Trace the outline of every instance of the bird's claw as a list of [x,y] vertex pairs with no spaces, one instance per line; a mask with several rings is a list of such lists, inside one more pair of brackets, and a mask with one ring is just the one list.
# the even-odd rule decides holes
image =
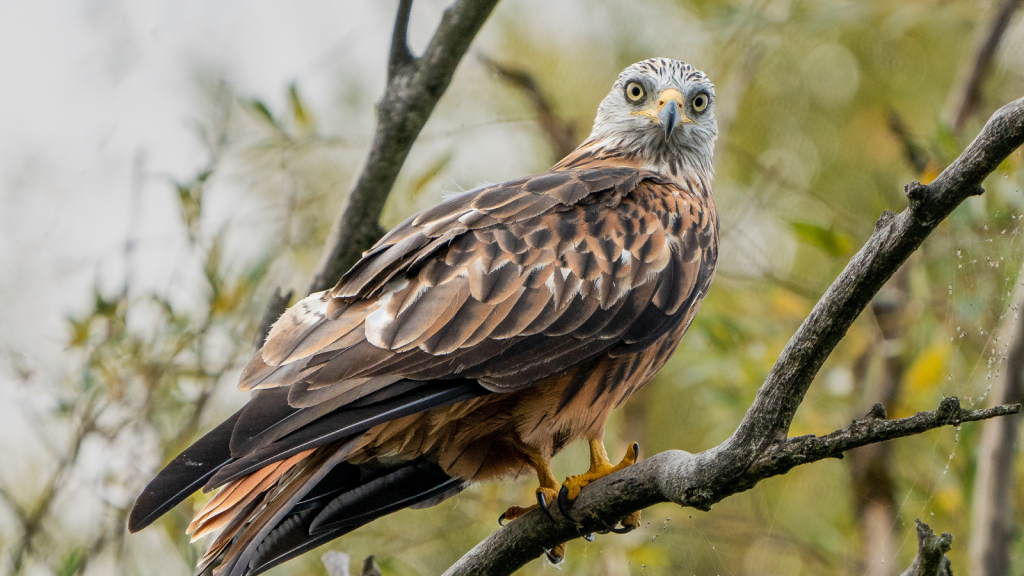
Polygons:
[[557,499],[559,509],[566,518],[571,518],[570,511],[573,502],[569,498],[569,493],[567,487],[563,485],[559,491]]
[[566,543],[560,543],[549,549],[545,549],[544,552],[548,560],[555,565],[559,564],[564,560]]
[[545,513],[552,522],[555,522],[555,519],[552,514],[549,508],[546,497],[544,492],[539,489],[536,493],[538,505]]
[[499,526],[504,526],[506,522],[512,521],[537,508],[542,509],[551,521],[555,523],[555,519],[551,511],[548,503],[555,500],[557,498],[554,488],[539,487],[536,492],[537,504],[528,507],[512,506],[500,515],[498,520]]
[[638,510],[620,519],[619,523],[622,527],[611,527],[610,531],[616,534],[626,534],[632,532],[640,526],[641,511]]
[[589,542],[594,542],[595,538],[595,534],[594,533],[590,533],[583,536],[583,538]]
[[583,474],[567,478],[558,493],[558,502],[560,510],[567,518],[571,518],[569,512],[582,489],[593,482],[636,463],[639,458],[639,443],[633,442],[620,463],[614,466],[609,463],[592,465],[591,469]]

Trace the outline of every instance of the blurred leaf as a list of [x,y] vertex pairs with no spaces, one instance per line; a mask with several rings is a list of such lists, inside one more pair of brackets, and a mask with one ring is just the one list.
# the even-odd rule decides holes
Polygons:
[[926,166],[925,169],[919,177],[919,183],[927,185],[934,181],[942,171],[943,167],[932,161],[929,161]]
[[66,319],[69,325],[71,334],[69,340],[69,345],[73,347],[79,347],[86,343],[91,333],[92,321],[92,317],[87,317],[81,320],[70,317]]
[[409,189],[410,196],[414,198],[420,194],[452,161],[454,155],[450,150],[438,156],[425,170],[413,179]]
[[82,572],[84,569],[87,558],[85,550],[78,548],[74,548],[65,553],[56,572],[56,576],[73,576]]
[[788,290],[779,289],[772,292],[771,304],[775,312],[784,317],[797,318],[803,318],[809,311],[809,306],[806,300],[798,294]]
[[848,235],[833,228],[826,229],[816,225],[791,221],[789,223],[799,239],[807,244],[814,246],[837,258],[850,254],[853,249],[853,239]]
[[210,289],[211,315],[214,315],[222,310],[223,303],[220,302],[222,289],[224,284],[220,269],[223,243],[223,231],[213,238],[210,246],[207,252],[203,267],[204,276]]
[[252,99],[248,101],[248,105],[252,111],[253,111],[260,117],[268,123],[276,128],[280,129],[280,126],[267,106],[259,99]]
[[962,509],[963,503],[963,497],[962,490],[955,486],[946,486],[938,491],[933,498],[941,509],[948,512],[954,512]]
[[734,318],[724,314],[710,312],[703,315],[698,315],[694,322],[696,327],[706,334],[711,344],[717,349],[722,351],[735,349],[743,339],[744,331]]
[[919,391],[932,387],[941,381],[945,371],[949,347],[946,343],[940,342],[931,345],[915,358],[905,375],[907,384],[912,391]]
[[290,106],[293,120],[297,128],[303,132],[311,132],[315,127],[315,121],[300,97],[296,83],[289,84],[288,93]]

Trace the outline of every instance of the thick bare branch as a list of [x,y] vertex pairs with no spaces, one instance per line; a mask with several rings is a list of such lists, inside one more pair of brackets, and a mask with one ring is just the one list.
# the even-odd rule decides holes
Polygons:
[[1020,412],[1020,404],[973,411],[962,410],[955,398],[944,399],[939,409],[899,420],[871,419],[854,422],[850,428],[821,437],[786,438],[792,419],[819,368],[865,306],[942,219],[967,198],[982,192],[981,182],[1024,141],[1024,97],[999,109],[959,158],[927,186],[915,182],[906,187],[910,205],[899,215],[886,211],[879,220],[873,234],[838,277],[788,343],[735,433],[721,445],[696,455],[675,451],[661,453],[588,486],[575,503],[573,518],[550,522],[542,512],[534,511],[490,536],[453,565],[444,575],[510,574],[556,543],[606,528],[630,512],[667,501],[704,510],[727,496],[750,489],[761,480],[789,471],[793,467],[827,458],[837,458],[850,449],[943,426]]
[[809,436],[794,438],[775,444],[748,467],[729,478],[715,475],[715,471],[722,468],[721,460],[736,460],[739,455],[720,446],[694,455],[679,450],[661,453],[588,486],[574,504],[572,520],[557,514],[554,523],[541,511],[536,510],[504,527],[479,544],[446,572],[444,576],[509,575],[556,543],[605,529],[630,511],[669,501],[703,510],[731,495],[748,490],[764,479],[786,473],[794,467],[830,458],[838,458],[851,449],[895,438],[918,434],[942,426],[957,426],[964,422],[981,420],[1020,412],[1020,405],[1002,406],[979,410],[962,410],[957,398],[945,398],[936,410],[897,420],[871,418],[853,422],[850,427],[821,437]]
[[458,0],[445,11],[441,21],[423,55],[416,58],[410,54],[405,40],[412,0],[401,0],[399,7],[389,65],[389,77],[383,96],[377,106],[377,128],[366,162],[331,230],[310,289],[312,293],[329,288],[383,233],[379,220],[389,193],[414,142],[449,84],[458,65],[471,43],[499,0]]
[[884,211],[872,235],[822,297],[789,342],[773,368],[736,432],[726,443],[729,447],[754,455],[761,453],[771,444],[786,436],[793,417],[814,377],[824,361],[871,299],[938,224],[968,197],[983,193],[982,182],[999,164],[1024,142],[1024,98],[1011,102],[995,112],[981,132],[953,164],[948,167],[928,186],[913,182],[905,187],[910,205],[899,215]]
[[982,86],[990,68],[998,47],[1016,11],[1022,5],[1022,0],[1000,0],[989,19],[980,26],[976,35],[971,56],[963,64],[958,77],[958,82],[950,92],[944,115],[947,123],[958,133],[963,129],[966,122],[976,110],[980,101]]
[[910,567],[900,575],[903,576],[952,576],[949,559],[944,554],[950,550],[953,539],[952,534],[946,533],[936,536],[930,527],[917,519],[915,521],[918,538],[918,553]]

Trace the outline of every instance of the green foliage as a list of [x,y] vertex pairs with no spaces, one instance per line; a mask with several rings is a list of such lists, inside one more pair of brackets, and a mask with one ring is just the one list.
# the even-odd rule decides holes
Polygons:
[[791,227],[799,240],[824,251],[832,257],[850,256],[854,247],[852,238],[847,234],[837,231],[834,227],[827,229],[816,225],[797,222],[790,222]]

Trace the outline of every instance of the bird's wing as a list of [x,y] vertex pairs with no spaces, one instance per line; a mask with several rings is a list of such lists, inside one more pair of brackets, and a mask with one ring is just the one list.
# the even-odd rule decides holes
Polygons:
[[405,221],[381,240],[330,291],[309,296],[284,314],[241,378],[242,390],[287,388],[287,402],[276,402],[277,410],[245,410],[240,417],[231,443],[236,456],[372,394],[396,396],[429,382],[436,387],[458,387],[473,379],[492,392],[515,391],[609,350],[642,348],[657,338],[710,271],[702,256],[713,237],[713,218],[698,199],[652,173],[630,168],[602,168],[546,173],[463,194]]
[[[239,387],[257,394],[237,416],[229,440],[230,460],[218,451],[203,469],[208,490],[309,449],[355,435],[380,423],[488,393],[518,390],[605,353],[624,353],[645,348],[673,326],[708,271],[701,252],[712,240],[711,219],[697,198],[655,174],[632,168],[596,168],[546,173],[463,194],[403,222],[376,244],[330,291],[313,294],[289,309],[272,328],[266,342],[242,373]],[[151,510],[174,504],[188,478],[162,478],[163,472],[147,488],[149,505],[132,513],[148,520],[131,526],[138,530],[155,517]]]
[[398,384],[453,378],[473,378],[495,393],[516,390],[580,363],[608,348],[651,341],[667,318],[675,314],[696,285],[711,232],[700,206],[659,176],[627,167],[546,173],[464,194],[406,221],[381,240],[331,291],[311,296],[294,306],[275,324],[264,347],[246,370],[240,385],[243,390],[289,386],[288,403],[292,407],[333,409]]

